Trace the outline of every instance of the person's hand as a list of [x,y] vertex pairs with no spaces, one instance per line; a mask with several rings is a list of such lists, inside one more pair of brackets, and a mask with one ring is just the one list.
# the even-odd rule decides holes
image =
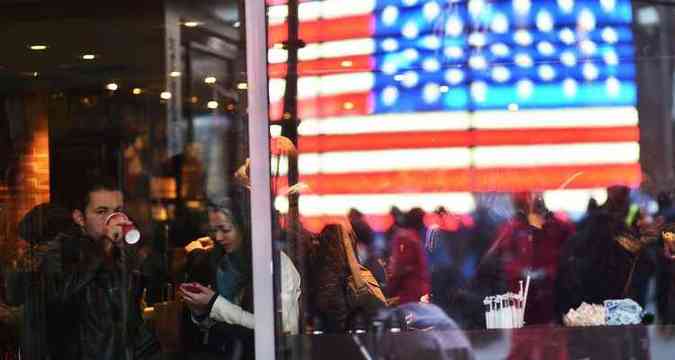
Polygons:
[[180,288],[181,296],[190,310],[197,315],[203,315],[209,310],[208,307],[210,301],[215,293],[213,290],[198,283],[192,283],[190,284],[181,284]]
[[106,225],[105,236],[111,243],[113,246],[120,247],[124,246],[124,233],[123,226],[133,226],[133,223],[131,222],[123,216],[113,216]]
[[191,242],[187,245],[184,247],[185,251],[189,253],[190,252],[197,249],[205,250],[209,250],[210,249],[214,246],[214,242],[208,237],[202,237]]

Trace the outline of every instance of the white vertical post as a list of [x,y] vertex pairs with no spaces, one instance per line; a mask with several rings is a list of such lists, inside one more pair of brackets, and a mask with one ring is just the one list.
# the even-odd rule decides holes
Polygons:
[[251,194],[252,243],[255,328],[255,350],[257,359],[274,359],[275,353],[274,298],[272,266],[272,233],[270,178],[269,131],[268,116],[267,51],[266,12],[264,0],[245,0],[247,80],[248,84],[248,113],[250,158]]

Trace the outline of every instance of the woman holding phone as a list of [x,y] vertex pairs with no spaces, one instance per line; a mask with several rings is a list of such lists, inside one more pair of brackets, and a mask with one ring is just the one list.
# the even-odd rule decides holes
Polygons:
[[[208,352],[220,355],[227,354],[232,358],[253,358],[253,331],[254,325],[252,287],[252,278],[249,229],[243,215],[247,212],[234,212],[224,206],[212,205],[208,209],[209,237],[213,242],[213,246],[190,251],[191,264],[201,263],[206,265],[206,271],[202,271],[201,276],[193,276],[201,280],[182,284],[179,290],[191,314],[192,321],[197,324],[204,334],[202,343]],[[297,302],[300,294],[300,277],[289,258],[282,252],[281,257],[282,287],[284,291],[282,298],[284,317],[284,330],[289,333],[297,332],[298,310]],[[187,271],[196,274],[200,269],[192,268]]]

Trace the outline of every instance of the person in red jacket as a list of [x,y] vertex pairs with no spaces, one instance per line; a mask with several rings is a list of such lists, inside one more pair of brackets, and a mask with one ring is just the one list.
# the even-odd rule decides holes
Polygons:
[[413,302],[417,302],[430,291],[430,277],[423,246],[418,236],[414,231],[406,229],[400,229],[394,234],[391,245],[391,259],[389,265],[389,269],[390,277],[387,283],[387,288],[388,296],[392,298],[398,298],[398,303],[403,304]]
[[570,223],[559,218],[545,207],[544,200],[540,194],[530,193],[518,193],[513,195],[513,201],[515,213],[511,220],[504,224],[496,240],[488,252],[488,256],[495,258],[501,263],[501,276],[507,291],[518,293],[521,280],[525,280],[529,274],[532,282],[529,291],[525,315],[525,323],[529,325],[536,324],[549,324],[556,321],[555,304],[555,286],[558,273],[559,257],[563,243],[574,233],[574,226]]

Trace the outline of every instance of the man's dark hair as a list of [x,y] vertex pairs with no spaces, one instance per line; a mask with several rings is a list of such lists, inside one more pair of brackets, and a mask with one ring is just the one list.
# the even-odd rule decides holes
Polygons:
[[85,184],[81,187],[77,197],[71,205],[72,210],[79,210],[84,212],[90,201],[90,194],[93,192],[102,190],[113,191],[121,191],[119,184],[114,178],[105,176],[99,176],[86,180]]

